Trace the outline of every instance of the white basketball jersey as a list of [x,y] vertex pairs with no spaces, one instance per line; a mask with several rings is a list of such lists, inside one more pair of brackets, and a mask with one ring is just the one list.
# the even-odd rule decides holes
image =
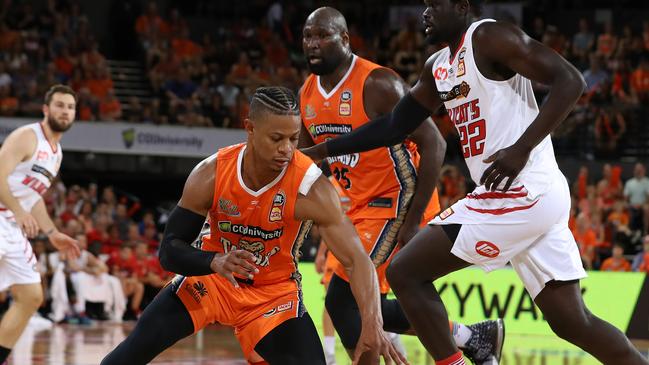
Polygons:
[[[62,160],[62,153],[60,144],[52,145],[45,135],[40,123],[34,123],[26,126],[35,132],[37,139],[37,145],[33,155],[27,160],[18,164],[8,178],[8,185],[13,196],[18,200],[25,211],[30,212],[33,207],[50,186],[58,173]],[[13,215],[0,203],[0,212],[6,213],[3,215]]]
[[[485,19],[473,23],[467,30],[456,54],[452,55],[448,46],[430,57],[435,59],[432,70],[438,92],[459,134],[462,151],[473,181],[478,185],[484,170],[490,165],[482,162],[494,153],[515,143],[537,116],[539,110],[535,100],[530,80],[518,74],[505,81],[496,81],[488,79],[479,72],[474,60],[472,41],[472,35],[476,28],[484,22],[496,21],[492,19]],[[552,179],[548,179],[548,174],[560,173],[555,158],[551,140],[548,136],[534,148],[525,167],[513,183],[512,187],[525,186],[532,197],[546,192]],[[500,188],[504,186],[506,180],[501,183]]]

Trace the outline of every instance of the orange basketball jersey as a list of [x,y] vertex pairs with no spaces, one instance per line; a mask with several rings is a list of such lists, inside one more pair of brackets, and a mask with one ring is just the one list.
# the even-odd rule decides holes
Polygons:
[[275,180],[257,191],[252,190],[246,186],[241,175],[245,143],[219,149],[217,156],[214,202],[209,213],[210,227],[210,236],[204,240],[202,249],[225,253],[237,249],[243,249],[254,254],[259,272],[254,278],[254,285],[275,283],[291,279],[300,279],[297,267],[298,252],[311,226],[311,221],[304,222],[294,219],[295,204],[298,194],[306,195],[312,185],[321,174],[320,169],[305,155],[296,150],[291,161]]
[[[419,161],[419,155],[414,144],[408,141],[388,148],[381,148],[361,153],[327,158],[331,170],[337,181],[351,200],[351,207],[348,214],[352,219],[361,218],[390,219],[397,217],[399,211],[410,198],[400,193],[408,191],[414,192]],[[314,143],[321,143],[331,138],[348,133],[368,122],[369,118],[364,109],[363,94],[365,82],[370,73],[381,66],[354,55],[350,68],[338,84],[328,94],[321,86],[319,76],[312,74],[306,80],[301,90],[300,99],[301,115],[303,123]],[[439,208],[437,193],[434,194],[424,216],[431,219]]]

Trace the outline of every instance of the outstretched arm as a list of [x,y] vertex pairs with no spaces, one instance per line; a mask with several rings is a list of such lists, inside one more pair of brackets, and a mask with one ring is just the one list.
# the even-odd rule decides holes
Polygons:
[[340,206],[339,197],[334,188],[328,180],[321,176],[311,188],[307,196],[300,196],[296,204],[295,218],[299,220],[312,220],[318,227],[321,236],[334,255],[341,263],[349,275],[352,292],[359,307],[362,323],[362,331],[357,348],[356,358],[369,349],[377,351],[387,359],[390,358],[397,363],[406,361],[401,354],[396,351],[384,334],[377,275],[374,266],[365,252],[358,236],[352,224],[344,214]]
[[352,132],[330,140],[324,143],[302,150],[314,160],[320,160],[327,157],[366,151],[380,147],[393,145],[401,142],[424,122],[432,113],[437,110],[441,104],[432,75],[432,65],[435,57],[431,57],[427,62],[417,83],[406,95],[401,98],[394,108],[391,113],[373,120]]
[[545,103],[535,119],[514,145],[499,151],[484,161],[488,163],[493,162],[485,171],[481,179],[487,189],[494,190],[506,178],[510,178],[502,190],[507,190],[527,162],[530,152],[562,122],[573,108],[575,103],[582,94],[586,85],[580,72],[566,60],[553,50],[527,36],[522,30],[508,23],[493,22],[482,24],[474,34],[474,44],[476,56],[488,63],[501,65],[527,78],[550,86],[550,92]]

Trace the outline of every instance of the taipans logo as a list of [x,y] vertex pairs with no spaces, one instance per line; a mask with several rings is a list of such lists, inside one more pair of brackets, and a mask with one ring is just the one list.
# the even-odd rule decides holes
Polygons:
[[323,135],[340,135],[349,133],[353,130],[351,124],[344,124],[328,123],[326,124],[311,124],[308,128],[309,132],[313,138]]
[[219,208],[219,212],[227,215],[235,217],[239,217],[240,216],[240,212],[239,211],[238,206],[231,201],[227,199],[221,198],[219,198],[218,203]]
[[238,224],[233,224],[229,221],[219,221],[217,225],[218,225],[220,231],[225,233],[229,233],[240,234],[238,235],[254,238],[258,238],[266,241],[280,238],[283,233],[283,227],[272,231],[265,230],[259,227],[255,226],[242,225]]
[[312,119],[316,117],[316,115],[317,115],[313,106],[309,104],[307,104],[305,108],[305,119]]
[[122,131],[122,135],[123,141],[126,147],[127,148],[131,148],[133,145],[135,140],[136,134],[135,130],[134,128],[130,128]]
[[467,97],[470,91],[470,85],[466,82],[462,80],[462,83],[453,87],[450,91],[446,92],[439,92],[440,99],[444,102],[451,101],[455,99],[463,98]]
[[443,81],[447,79],[448,77],[448,71],[446,68],[442,67],[438,67],[433,73],[434,76],[436,80],[441,81]]
[[476,252],[481,255],[489,258],[493,258],[497,257],[500,253],[500,249],[494,244],[490,242],[486,241],[480,241],[476,243],[475,248]]

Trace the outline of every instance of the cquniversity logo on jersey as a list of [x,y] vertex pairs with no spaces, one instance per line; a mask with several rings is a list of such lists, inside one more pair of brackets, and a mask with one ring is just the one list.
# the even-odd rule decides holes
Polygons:
[[311,124],[308,128],[310,134],[314,138],[324,135],[340,135],[349,133],[353,130],[351,124],[344,124],[328,123],[326,124]]

